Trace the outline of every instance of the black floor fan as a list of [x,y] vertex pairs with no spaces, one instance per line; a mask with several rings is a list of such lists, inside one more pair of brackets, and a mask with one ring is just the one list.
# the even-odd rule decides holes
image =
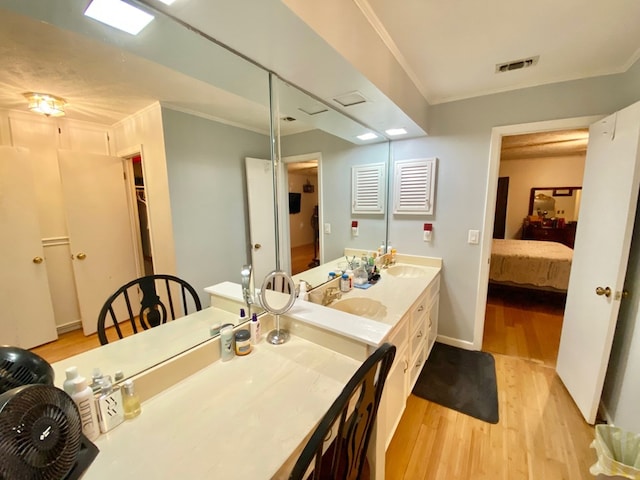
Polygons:
[[80,415],[74,402],[65,392],[53,386],[54,374],[52,368],[45,360],[31,352],[16,347],[0,346],[0,479],[17,479],[75,480],[80,478],[98,454],[98,448],[82,434]]

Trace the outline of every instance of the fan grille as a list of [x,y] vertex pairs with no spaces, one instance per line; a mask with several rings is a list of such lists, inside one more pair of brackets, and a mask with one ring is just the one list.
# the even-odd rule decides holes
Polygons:
[[0,459],[0,479],[40,479],[51,480],[64,478],[74,465],[80,448],[81,436],[81,422],[77,408],[69,396],[62,391],[50,385],[28,385],[6,392],[0,396]]

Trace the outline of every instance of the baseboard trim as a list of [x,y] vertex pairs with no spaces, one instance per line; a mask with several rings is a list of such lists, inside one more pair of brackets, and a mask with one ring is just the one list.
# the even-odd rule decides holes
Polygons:
[[57,331],[58,335],[66,333],[77,330],[82,328],[82,324],[81,320],[75,320],[77,321],[70,322],[62,325],[58,325],[57,327]]
[[465,341],[441,335],[438,335],[436,339],[437,342],[467,350],[478,350],[474,346],[473,342]]

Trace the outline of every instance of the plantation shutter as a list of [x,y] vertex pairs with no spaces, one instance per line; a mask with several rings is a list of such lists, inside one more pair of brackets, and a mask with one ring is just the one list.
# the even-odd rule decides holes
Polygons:
[[385,207],[384,204],[384,163],[374,164],[356,166],[352,167],[352,214],[364,213],[373,214],[384,214]]
[[435,190],[435,180],[436,158],[427,158],[423,159],[400,160],[395,162],[394,208],[393,214],[413,214],[432,215],[434,210]]

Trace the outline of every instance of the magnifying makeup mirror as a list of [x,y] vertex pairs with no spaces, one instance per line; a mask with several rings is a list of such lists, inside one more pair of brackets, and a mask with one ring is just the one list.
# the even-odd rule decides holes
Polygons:
[[285,343],[289,338],[289,331],[280,328],[280,316],[288,311],[293,305],[296,299],[296,291],[294,282],[291,276],[287,272],[276,270],[265,276],[259,296],[262,307],[274,316],[275,320],[275,329],[270,332],[267,337],[267,341],[272,344],[277,345]]

